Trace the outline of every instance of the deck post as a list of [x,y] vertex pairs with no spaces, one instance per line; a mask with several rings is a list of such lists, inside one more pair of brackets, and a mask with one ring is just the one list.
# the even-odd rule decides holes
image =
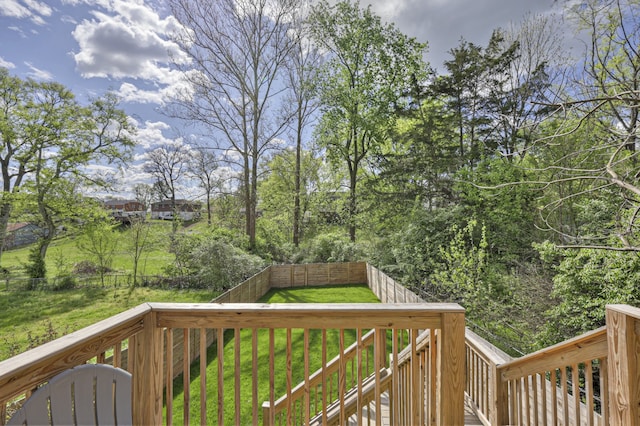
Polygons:
[[640,424],[640,362],[637,351],[640,346],[640,339],[637,328],[640,324],[640,309],[624,305],[606,305],[606,318],[608,349],[608,355],[609,423],[612,426],[635,425]]
[[271,426],[271,406],[269,401],[265,401],[262,405],[262,410],[263,426]]
[[440,331],[438,352],[439,363],[441,367],[438,377],[438,386],[439,392],[437,396],[438,416],[437,424],[443,426],[464,425],[464,400],[466,364],[465,347],[465,320],[464,311],[459,312],[446,312],[442,314],[442,327]]
[[144,316],[143,323],[144,329],[135,337],[135,358],[131,360],[134,366],[132,393],[132,411],[134,424],[162,424],[163,396],[163,331],[157,326],[155,313],[151,311]]
[[493,425],[502,425],[509,424],[508,413],[508,383],[502,381],[501,372],[498,367],[494,362],[491,362],[489,374],[491,383],[489,383],[490,395],[489,403],[493,405],[490,408],[490,423]]

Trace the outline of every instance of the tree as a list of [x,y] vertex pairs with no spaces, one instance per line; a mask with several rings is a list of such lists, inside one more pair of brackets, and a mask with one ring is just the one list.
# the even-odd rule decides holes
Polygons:
[[206,199],[207,217],[207,223],[210,227],[212,223],[211,216],[212,212],[211,199],[215,190],[220,188],[222,184],[222,180],[218,166],[218,160],[215,154],[208,147],[198,146],[193,149],[193,155],[188,166],[191,173],[199,183],[200,187],[203,191]]
[[69,102],[69,92],[56,84],[50,85],[43,82],[40,96],[44,98],[44,104],[55,105],[54,109],[46,111],[48,124],[41,134],[44,136],[32,161],[34,178],[29,186],[32,190],[42,222],[46,228],[46,232],[40,243],[41,256],[45,258],[48,247],[55,237],[60,224],[64,222],[89,220],[94,214],[95,204],[83,202],[81,192],[81,186],[91,185],[106,186],[98,177],[90,175],[82,168],[92,161],[126,161],[129,157],[133,142],[131,137],[134,132],[125,113],[117,108],[118,98],[112,94],[96,99],[86,108],[81,108],[73,102]]
[[150,174],[155,179],[155,186],[164,199],[170,199],[173,215],[173,232],[176,232],[178,225],[178,215],[176,211],[176,195],[179,183],[187,174],[190,157],[188,149],[177,142],[176,144],[166,144],[147,153],[147,160],[144,166],[144,171]]
[[318,132],[321,142],[332,159],[347,166],[349,183],[348,228],[351,241],[355,241],[356,235],[358,208],[358,183],[362,178],[364,163],[382,142],[394,118],[395,107],[402,103],[403,97],[425,78],[425,67],[422,57],[426,46],[404,35],[392,25],[385,25],[369,8],[361,10],[356,2],[342,1],[332,6],[324,0],[313,7],[309,18],[311,35],[321,51],[326,51],[328,56],[319,81],[319,89],[322,105],[322,117]]
[[640,258],[635,254],[593,249],[561,250],[548,243],[537,246],[543,259],[554,267],[553,288],[552,296],[558,300],[548,313],[548,320],[541,338],[543,345],[547,346],[605,325],[605,308],[607,304],[630,304],[636,306],[640,301]]
[[[305,150],[298,154],[297,149],[284,151],[275,155],[268,164],[268,169],[258,188],[261,201],[260,207],[264,212],[258,223],[263,224],[267,221],[271,221],[278,226],[278,232],[284,236],[283,242],[293,242],[295,246],[296,231],[299,240],[303,235],[303,227],[301,222],[291,234],[291,223],[295,222],[296,212],[303,213],[309,211],[312,196],[318,189],[319,170],[321,165],[321,160],[315,157],[312,152]],[[292,173],[299,161],[299,173]],[[269,235],[270,240],[275,236]]]
[[82,251],[93,257],[96,261],[102,285],[104,286],[104,275],[110,268],[112,264],[114,255],[119,244],[119,239],[117,234],[114,229],[116,225],[109,221],[100,220],[88,223],[83,228],[83,233],[76,242],[77,247]]
[[[128,150],[134,144],[131,140],[133,130],[123,112],[117,109],[117,98],[110,94],[92,101],[89,106],[80,106],[70,91],[58,83],[26,81],[10,76],[5,69],[0,69],[0,167],[2,175],[2,196],[0,202],[0,247],[4,240],[7,225],[17,197],[34,197],[43,224],[48,230],[40,246],[41,256],[45,257],[48,244],[55,235],[57,228],[54,216],[65,216],[63,211],[54,211],[48,203],[54,201],[61,207],[61,200],[54,200],[52,193],[62,193],[54,188],[58,185],[68,186],[70,181],[80,185],[99,181],[86,173],[84,166],[97,159],[111,161],[127,158]],[[21,189],[28,180],[29,192],[18,195]]]
[[562,88],[567,55],[564,47],[561,24],[555,15],[528,15],[522,22],[507,29],[496,31],[493,45],[488,48],[496,59],[489,62],[489,95],[487,101],[487,108],[492,123],[489,136],[495,140],[500,154],[509,161],[523,160],[535,138],[538,126],[545,117],[548,108],[544,105],[556,100],[556,92]]
[[310,42],[308,35],[308,28],[302,12],[298,12],[293,19],[293,27],[297,33],[296,42],[290,53],[288,80],[291,87],[291,102],[294,112],[291,129],[295,135],[295,141],[296,157],[294,171],[294,202],[292,224],[293,243],[295,247],[299,246],[301,235],[301,225],[303,209],[301,207],[301,201],[303,186],[302,168],[303,158],[303,140],[305,129],[313,118],[315,113],[319,106],[316,87],[321,60],[319,52]]
[[449,73],[438,78],[433,87],[437,95],[444,95],[447,107],[451,110],[457,128],[458,154],[462,164],[467,163],[472,169],[480,157],[478,128],[488,120],[482,115],[481,109],[483,94],[483,76],[486,71],[483,48],[473,43],[468,42],[463,39],[458,47],[452,48],[449,52],[452,58],[443,64]]
[[417,106],[404,111],[399,111],[395,125],[389,130],[389,136],[379,155],[374,161],[377,172],[374,180],[369,182],[373,196],[371,202],[378,207],[370,209],[379,212],[385,219],[384,228],[390,230],[389,218],[399,218],[411,220],[407,214],[417,204],[430,211],[453,203],[457,200],[453,190],[453,175],[460,166],[454,116],[446,107],[443,101],[431,97],[424,93],[417,93],[415,97]]
[[245,229],[251,249],[255,247],[258,170],[262,157],[277,146],[276,140],[288,123],[291,113],[277,107],[283,100],[283,71],[295,42],[289,35],[290,19],[299,4],[294,0],[221,0],[213,2],[206,0],[170,0],[173,14],[185,29],[176,34],[175,40],[189,57],[189,65],[177,64],[184,70],[189,89],[175,99],[169,114],[199,123],[222,135],[222,140],[226,142],[215,147],[230,153],[225,159],[240,169],[245,211]]
[[[563,102],[551,105],[557,108],[551,132],[538,139],[536,149],[542,152],[549,149],[556,150],[556,145],[569,137],[582,136],[578,149],[544,164],[544,172],[553,172],[551,178],[539,183],[548,186],[562,185],[569,193],[556,193],[557,198],[546,205],[556,210],[582,199],[584,213],[591,215],[591,219],[598,217],[598,226],[589,225],[588,221],[583,222],[586,227],[568,228],[571,234],[565,232],[564,227],[545,222],[552,229],[564,233],[565,246],[625,251],[640,251],[638,230],[640,213],[640,176],[638,172],[638,136],[640,128],[640,50],[640,19],[637,0],[596,1],[590,0],[572,8],[571,16],[580,31],[589,36],[585,58],[579,69],[574,89]],[[607,207],[605,214],[593,215],[600,209],[594,209],[596,204]],[[567,188],[566,182],[576,182],[573,187]]]
[[131,222],[129,230],[129,236],[127,248],[132,257],[133,269],[133,288],[137,287],[137,281],[139,265],[142,255],[152,247],[155,241],[151,226],[148,222],[137,219]]

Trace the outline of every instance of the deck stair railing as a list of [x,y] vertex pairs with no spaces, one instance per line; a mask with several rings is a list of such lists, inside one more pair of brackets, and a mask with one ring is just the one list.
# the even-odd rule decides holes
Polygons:
[[[340,404],[340,386],[341,380],[345,380],[345,387],[350,390],[355,389],[359,368],[362,375],[367,378],[373,375],[374,367],[373,354],[375,330],[371,330],[343,351],[342,355],[338,354],[328,362],[323,362],[321,367],[310,376],[307,381],[301,382],[288,393],[276,400],[272,409],[268,400],[263,403],[263,418],[274,417],[276,424],[282,424],[290,417],[295,425],[303,418],[304,402],[306,395],[305,391],[308,386],[310,402],[310,415],[314,417],[325,412],[331,404]],[[345,378],[341,379],[341,373],[345,374]]]
[[[310,424],[343,425],[346,418],[356,425],[358,416],[367,424],[376,421],[376,392],[380,395],[387,393],[387,414],[393,424],[413,424],[412,411],[412,403],[420,407],[421,414],[418,421],[422,424],[434,424],[436,417],[436,381],[430,379],[436,377],[437,345],[431,345],[431,331],[394,331],[383,337],[391,349],[388,359],[388,367],[380,369],[380,385],[376,387],[375,372],[370,360],[376,337],[375,330],[371,330],[357,342],[312,374],[309,378],[310,397],[312,402]],[[273,409],[275,424],[300,424],[300,419],[304,419],[303,411],[305,382],[301,382],[288,395],[284,395],[276,401]],[[339,383],[341,370],[345,372],[346,389],[342,394],[334,383]],[[415,393],[412,378],[417,370],[422,373],[415,375],[418,379],[418,393]],[[270,404],[266,401],[263,405],[264,419],[269,416]],[[357,381],[355,373],[359,367],[363,370],[364,380]],[[358,351],[365,355],[358,368]],[[292,409],[291,422],[287,421],[287,411]],[[322,396],[323,383],[326,384],[327,394]],[[414,343],[412,337],[417,336]]]
[[517,359],[510,359],[477,336],[466,330],[466,363],[467,367],[466,398],[482,422],[488,425],[550,425],[554,424],[599,426],[640,424],[640,324],[640,309],[624,305],[608,305],[606,311],[606,326]]

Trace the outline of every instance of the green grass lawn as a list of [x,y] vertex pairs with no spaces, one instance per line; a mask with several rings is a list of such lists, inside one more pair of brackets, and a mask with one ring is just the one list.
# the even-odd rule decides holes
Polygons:
[[219,294],[208,290],[191,291],[164,290],[138,287],[132,290],[125,288],[108,289],[96,288],[87,288],[54,292],[46,291],[0,291],[0,361],[25,350],[92,324],[145,302],[208,302]]
[[[380,303],[376,297],[366,285],[342,285],[338,286],[310,287],[286,289],[273,289],[258,301],[265,303]],[[242,424],[250,424],[252,416],[252,357],[251,348],[252,330],[241,330],[241,383],[240,387]],[[234,351],[233,330],[226,330],[224,342],[224,408],[225,424],[234,424],[235,391],[234,372]],[[207,423],[216,423],[218,414],[217,393],[217,345],[213,344],[209,349],[207,355],[208,366],[206,371],[208,393],[207,408]],[[276,400],[286,391],[286,359],[285,355],[286,339],[286,330],[276,330],[275,337],[276,355],[275,359],[276,383]],[[190,394],[191,405],[189,411],[192,423],[200,422],[199,405],[200,396],[199,361],[192,364]],[[310,371],[316,371],[321,365],[321,330],[310,330]],[[180,425],[183,421],[183,395],[182,375],[174,381],[174,409],[173,422]],[[268,330],[258,330],[258,353],[260,365],[268,365],[269,343]],[[259,372],[259,404],[269,399],[268,376],[268,368],[261,368]],[[330,329],[327,334],[327,344],[328,360],[339,353],[339,331]],[[302,355],[293,357],[292,366],[294,387],[304,379],[304,361]],[[303,354],[303,329],[292,329],[292,353]],[[354,342],[356,335],[354,330],[345,330],[345,342],[347,346]]]
[[[171,232],[171,221],[150,221],[158,240],[152,249],[143,253],[139,266],[139,275],[156,275],[161,274],[164,267],[173,261],[174,257],[168,251],[169,241],[168,237]],[[53,241],[48,250],[45,261],[49,277],[53,277],[62,273],[61,269],[72,270],[74,265],[83,260],[92,260],[90,256],[77,248],[75,238],[71,236],[66,236]],[[130,236],[127,227],[119,230],[122,241],[114,256],[112,268],[115,272],[128,273],[132,270],[133,264],[132,255],[126,251],[126,247],[129,242]],[[3,252],[1,265],[15,275],[22,275],[23,266],[28,262],[30,246]]]

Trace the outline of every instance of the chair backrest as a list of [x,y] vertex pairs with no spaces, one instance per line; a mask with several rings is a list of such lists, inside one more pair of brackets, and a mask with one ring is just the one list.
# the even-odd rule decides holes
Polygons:
[[122,369],[102,364],[84,364],[65,371],[52,378],[48,383],[37,390],[9,420],[8,425],[132,425],[131,396],[131,374]]

